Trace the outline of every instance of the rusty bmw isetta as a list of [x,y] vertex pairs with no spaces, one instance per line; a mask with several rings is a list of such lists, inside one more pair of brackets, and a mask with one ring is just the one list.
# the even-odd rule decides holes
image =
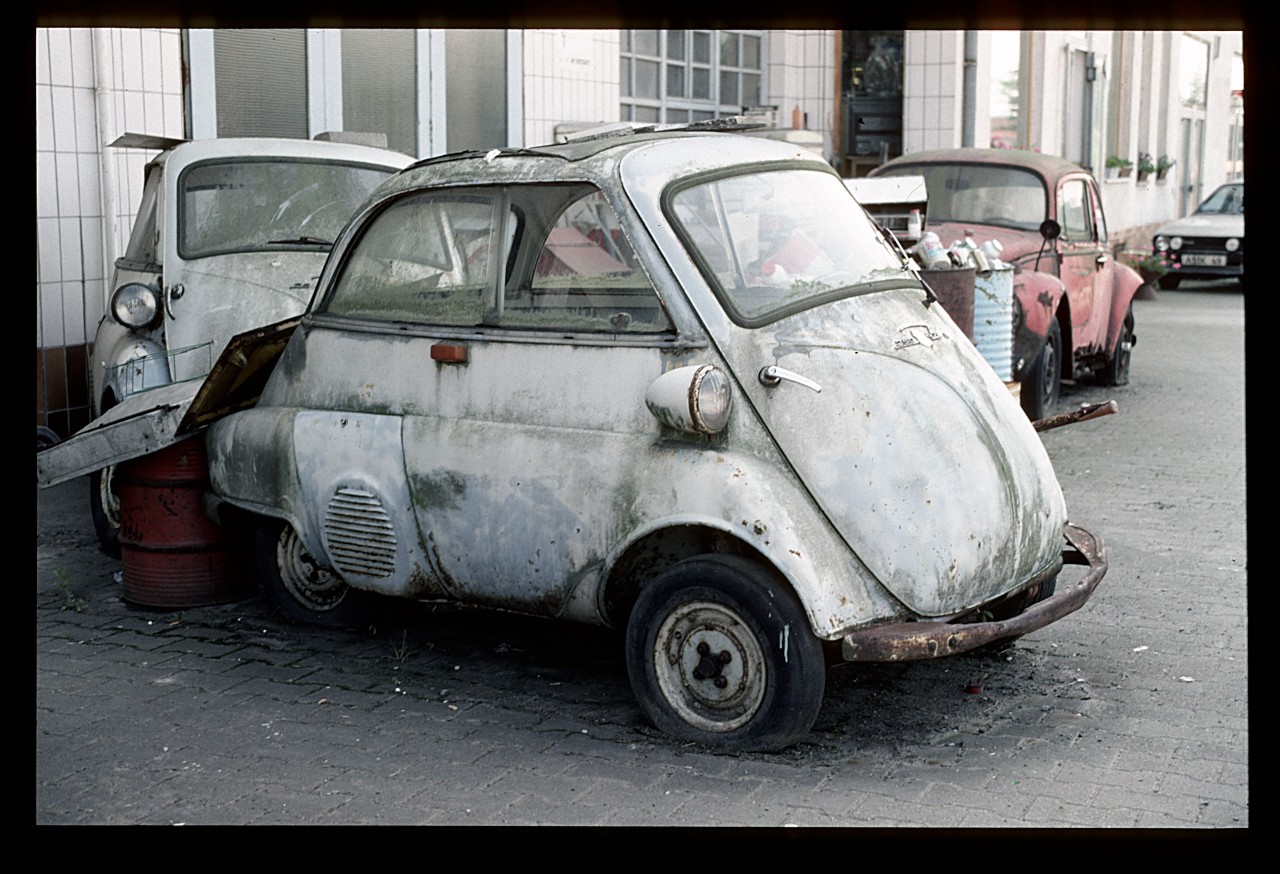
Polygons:
[[941,307],[898,247],[878,230],[828,165],[798,147],[730,133],[638,132],[536,148],[457,154],[421,161],[384,183],[356,213],[328,259],[310,307],[290,336],[255,406],[218,419],[204,431],[214,503],[223,524],[253,522],[259,575],[267,595],[289,618],[337,625],[358,621],[376,596],[449,600],[625,628],[625,661],[643,716],[675,738],[732,749],[775,750],[805,736],[820,711],[829,656],[864,662],[927,659],[961,653],[1031,632],[1084,605],[1107,569],[1101,541],[1072,523],[1046,450],[1017,401]]

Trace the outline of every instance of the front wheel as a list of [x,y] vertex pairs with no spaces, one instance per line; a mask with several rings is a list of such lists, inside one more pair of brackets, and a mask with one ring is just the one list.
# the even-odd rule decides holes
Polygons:
[[811,631],[803,610],[785,584],[754,561],[727,555],[704,555],[678,562],[643,589],[628,620],[626,654],[629,677],[642,711],[651,724],[677,739],[723,748],[765,751],[783,748],[807,734],[818,715],[825,687],[825,664],[821,643]]
[[1020,394],[1021,404],[1029,419],[1033,421],[1044,418],[1049,415],[1059,399],[1063,344],[1060,326],[1055,318],[1051,322],[1043,345],[1031,367]]
[[91,517],[101,550],[106,554],[114,558],[121,558],[120,536],[120,501],[116,486],[117,466],[111,465],[90,474],[89,484]]
[[330,627],[353,627],[369,619],[372,596],[352,588],[336,574],[320,566],[308,552],[293,527],[278,520],[271,520],[260,525],[256,535],[255,547],[258,576],[266,599],[274,606],[281,616],[290,621]]

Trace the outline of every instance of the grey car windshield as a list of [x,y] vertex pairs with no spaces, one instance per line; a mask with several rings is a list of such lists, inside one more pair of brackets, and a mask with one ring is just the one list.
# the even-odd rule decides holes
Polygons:
[[679,189],[670,197],[670,207],[683,238],[730,313],[738,321],[756,325],[846,294],[870,282],[912,275],[904,270],[902,259],[879,232],[839,179],[830,173],[807,170],[780,170],[712,179]]
[[1231,184],[1222,186],[1215,191],[1195,212],[1205,214],[1224,214],[1231,215],[1244,213],[1243,184]]
[[275,159],[206,163],[187,169],[179,183],[179,252],[183,258],[195,258],[221,254],[331,245],[357,207],[394,171],[387,168],[329,162]]
[[928,218],[930,223],[969,223],[990,225],[1035,232],[1047,216],[1047,195],[1041,179],[1033,173],[1019,168],[986,164],[939,164],[906,165],[887,169],[878,175],[883,177],[902,176],[924,176],[926,181]]

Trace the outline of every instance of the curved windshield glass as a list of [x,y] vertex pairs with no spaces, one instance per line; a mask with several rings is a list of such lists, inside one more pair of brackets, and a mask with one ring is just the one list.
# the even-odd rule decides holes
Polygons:
[[1040,177],[1029,171],[1014,167],[983,164],[951,164],[939,163],[895,166],[878,173],[877,177],[924,176],[926,181],[928,220],[930,224],[947,223],[964,223],[989,225],[1036,232],[1047,216],[1047,193]]
[[778,170],[712,179],[676,191],[670,200],[671,209],[685,243],[730,312],[739,322],[758,323],[849,293],[870,282],[909,275],[901,258],[882,236],[836,175],[810,170]]
[[262,159],[203,164],[187,169],[179,183],[179,252],[184,259],[220,254],[311,247],[329,247],[357,208],[394,170],[388,168],[303,160]]
[[1243,184],[1228,184],[1217,189],[1195,212],[1204,214],[1244,214]]

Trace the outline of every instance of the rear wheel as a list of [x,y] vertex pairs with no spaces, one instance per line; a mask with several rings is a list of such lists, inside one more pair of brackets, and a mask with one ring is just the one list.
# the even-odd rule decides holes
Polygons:
[[1060,326],[1055,318],[1050,324],[1043,346],[1033,363],[1021,387],[1020,396],[1023,409],[1032,421],[1047,417],[1057,404],[1060,392],[1060,379],[1062,363],[1063,344]]
[[352,588],[336,574],[320,566],[308,552],[293,527],[278,520],[270,520],[260,525],[256,535],[255,550],[258,575],[265,597],[286,620],[330,627],[352,627],[368,620],[371,615],[372,595]]
[[680,740],[739,750],[777,750],[807,735],[820,708],[825,686],[825,664],[821,643],[812,633],[803,610],[785,584],[755,562],[735,556],[705,555],[678,562],[643,589],[627,623],[626,653],[629,676],[643,714],[655,727]]
[[1128,385],[1132,350],[1134,342],[1134,319],[1131,306],[1122,324],[1115,347],[1107,362],[1104,378],[1106,385],[1113,386]]

